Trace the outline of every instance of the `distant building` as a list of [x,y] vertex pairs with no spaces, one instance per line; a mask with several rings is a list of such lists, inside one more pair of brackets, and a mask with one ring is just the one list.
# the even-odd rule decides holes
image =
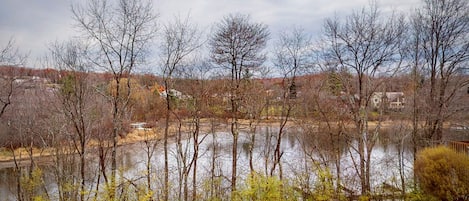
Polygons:
[[135,122],[137,123],[132,123],[130,124],[131,128],[139,130],[144,130],[147,123],[143,122]]
[[[192,97],[188,95],[184,95],[183,93],[179,91],[174,89],[170,89],[169,91],[169,95],[176,98],[185,100],[186,99],[191,99]],[[160,92],[160,96],[166,98],[166,97],[168,94],[168,93],[165,89],[164,91]]]
[[374,92],[371,98],[372,107],[377,108],[381,107],[383,103],[387,105],[383,105],[388,109],[403,109],[405,104],[405,100],[404,93],[402,92]]

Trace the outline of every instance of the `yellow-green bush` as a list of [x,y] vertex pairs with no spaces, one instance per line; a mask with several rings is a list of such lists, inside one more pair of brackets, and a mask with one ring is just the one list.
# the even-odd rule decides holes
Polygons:
[[469,191],[469,156],[455,151],[443,146],[432,148],[427,148],[418,153],[414,166],[414,170],[420,187],[424,193],[431,195],[440,200],[451,200],[468,199]]
[[22,196],[25,200],[29,200],[40,201],[47,200],[47,198],[46,194],[42,190],[44,187],[43,172],[40,168],[36,167],[34,167],[30,174],[26,174],[22,175],[20,179],[20,183],[22,190]]
[[246,180],[245,187],[236,192],[235,192],[233,200],[237,200],[241,201],[245,200],[256,201],[261,201],[274,200],[278,201],[287,200],[296,200],[297,196],[293,190],[290,186],[276,177],[268,176],[256,173],[251,173]]
[[330,168],[319,168],[317,171],[317,179],[314,186],[313,196],[314,200],[319,201],[324,201],[333,200],[335,194],[335,190],[333,182],[333,176],[329,169]]

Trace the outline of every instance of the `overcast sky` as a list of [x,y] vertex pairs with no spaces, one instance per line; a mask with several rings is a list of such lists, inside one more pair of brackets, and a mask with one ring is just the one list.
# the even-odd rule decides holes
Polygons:
[[[369,0],[154,0],[155,12],[159,14],[158,22],[165,22],[177,15],[185,16],[189,13],[192,21],[208,31],[213,23],[217,22],[230,13],[250,14],[253,21],[266,23],[269,27],[272,39],[280,30],[290,28],[294,26],[300,26],[315,36],[320,33],[324,19],[336,15],[348,15],[354,10],[360,9],[368,4]],[[57,40],[62,41],[74,35],[76,31],[73,27],[73,21],[70,7],[71,3],[79,2],[79,0],[0,0],[0,47],[4,47],[8,40],[13,37],[21,51],[30,53],[27,65],[40,68],[37,59],[47,53],[48,44]],[[420,4],[421,0],[377,0],[379,8],[384,12],[395,10],[409,12]]]

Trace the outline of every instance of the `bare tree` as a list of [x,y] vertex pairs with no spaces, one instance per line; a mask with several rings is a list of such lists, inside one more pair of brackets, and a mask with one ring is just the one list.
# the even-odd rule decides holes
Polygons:
[[327,44],[327,49],[325,52],[326,63],[333,65],[333,68],[345,69],[353,75],[352,79],[348,78],[340,79],[344,87],[344,98],[347,108],[351,115],[351,119],[354,123],[354,127],[353,136],[358,146],[351,146],[351,151],[358,155],[358,159],[353,158],[354,165],[356,172],[360,179],[361,189],[361,195],[369,195],[371,190],[370,181],[370,173],[371,155],[376,142],[380,127],[380,122],[374,128],[370,129],[368,122],[368,112],[370,108],[370,99],[373,93],[377,91],[379,84],[374,83],[372,79],[379,73],[391,72],[400,66],[401,60],[400,50],[402,38],[405,32],[405,24],[402,17],[396,16],[390,16],[388,20],[383,20],[375,4],[372,4],[369,9],[364,9],[349,16],[342,22],[336,19],[328,19],[325,23],[325,44]]
[[267,91],[264,86],[263,83],[257,80],[251,80],[250,82],[245,84],[243,90],[245,94],[241,104],[247,116],[248,124],[248,130],[247,134],[249,134],[250,142],[246,144],[243,144],[243,149],[247,149],[249,156],[249,167],[251,174],[252,177],[256,170],[254,169],[255,160],[254,156],[255,154],[254,150],[256,145],[256,135],[258,135],[258,128],[262,120],[263,111],[266,111],[267,107],[268,98]]
[[[319,171],[327,171],[328,167],[324,167],[318,164],[331,164],[335,165],[335,196],[339,197],[344,189],[348,189],[343,185],[342,172],[342,156],[344,152],[344,146],[347,138],[344,134],[349,121],[348,117],[349,111],[343,107],[341,100],[337,97],[342,89],[342,83],[336,79],[346,77],[346,72],[327,72],[321,75],[325,76],[308,80],[305,87],[303,85],[305,97],[301,97],[302,102],[310,103],[302,109],[307,111],[306,116],[310,118],[300,124],[303,130],[306,131],[307,138],[312,135],[317,136],[313,139],[304,139],[308,144],[306,147],[310,149],[305,150],[305,154],[315,162]],[[310,123],[314,121],[318,119],[318,123]]]
[[[144,62],[148,52],[148,46],[155,34],[156,30],[155,22],[156,16],[153,12],[151,1],[139,0],[121,0],[115,1],[103,0],[89,0],[85,6],[72,6],[72,10],[77,27],[88,41],[92,50],[89,58],[95,66],[112,73],[114,82],[116,83],[116,93],[111,96],[109,100],[113,103],[112,122],[113,126],[111,164],[111,191],[110,198],[115,199],[115,193],[117,164],[116,160],[117,140],[122,131],[122,122],[129,107],[130,91],[131,93],[130,79],[126,79],[125,85],[128,90],[120,90],[122,77],[130,76],[138,65]],[[127,93],[121,94],[122,91]]]
[[1,85],[0,94],[0,117],[2,117],[5,112],[7,108],[12,102],[12,97],[14,93],[15,83],[15,78],[13,77],[1,77],[0,80],[0,87]]
[[90,139],[92,126],[95,121],[94,117],[98,116],[93,114],[94,96],[93,98],[94,89],[91,82],[88,78],[90,66],[86,59],[85,55],[87,50],[85,46],[77,41],[72,41],[61,44],[57,43],[53,44],[51,48],[52,58],[57,68],[65,75],[61,81],[61,87],[56,94],[60,103],[59,109],[64,115],[67,120],[66,125],[69,125],[75,135],[69,135],[71,139],[68,139],[79,157],[80,187],[79,200],[85,200],[86,189],[85,188],[86,157],[87,153],[87,143]]
[[18,66],[25,65],[26,61],[28,55],[20,52],[19,48],[17,48],[15,44],[15,40],[11,37],[8,42],[4,47],[0,49],[0,65],[9,65]]
[[280,149],[282,137],[285,131],[285,127],[291,116],[294,105],[294,101],[297,97],[297,84],[296,77],[306,70],[306,68],[312,66],[311,60],[312,46],[311,38],[307,34],[302,28],[296,27],[287,32],[281,32],[277,42],[275,52],[275,66],[281,70],[283,76],[282,85],[282,99],[280,107],[281,112],[280,117],[280,128],[277,137],[273,158],[273,162],[270,173],[272,177],[278,165],[279,171],[279,177],[282,178],[282,170],[280,164],[282,153]]
[[[182,101],[185,108],[190,114],[188,121],[185,123],[186,125],[187,138],[184,151],[180,152],[184,149],[179,148],[179,158],[182,159],[182,168],[184,195],[184,200],[189,200],[189,185],[188,180],[190,171],[192,171],[192,200],[197,200],[198,196],[198,159],[203,151],[200,146],[205,140],[209,134],[202,130],[202,118],[207,116],[210,105],[212,105],[211,91],[210,80],[207,78],[210,71],[210,65],[205,61],[198,55],[196,59],[182,71],[180,72],[183,77],[180,84],[182,90],[185,90],[190,96],[185,98]],[[178,147],[183,144],[178,143]]]
[[[15,155],[14,148],[24,148],[27,156],[21,154],[14,156],[15,167],[14,171],[18,178],[17,189],[18,200],[31,200],[36,196],[45,198],[49,196],[44,184],[44,174],[42,174],[42,167],[38,166],[38,162],[35,157],[42,154],[45,147],[50,146],[50,139],[47,132],[48,119],[53,117],[48,110],[52,106],[50,99],[52,95],[44,86],[42,78],[35,79],[31,78],[24,78],[22,86],[16,95],[12,100],[12,108],[5,115],[8,119],[8,129],[11,129],[10,136],[4,140],[9,142],[12,153]],[[16,159],[27,159],[27,164],[21,161]],[[26,171],[22,171],[22,167],[26,167]]]
[[426,103],[425,110],[427,114],[425,117],[425,139],[440,141],[442,138],[443,123],[461,109],[455,102],[459,95],[458,91],[469,84],[468,76],[461,76],[467,69],[469,58],[469,5],[467,1],[461,0],[424,0],[424,6],[417,11],[413,19],[413,26],[415,34],[417,57],[422,59],[420,64],[423,74],[423,80],[425,99]]
[[[410,60],[411,74],[411,86],[412,94],[410,97],[412,100],[411,104],[408,104],[412,118],[412,129],[411,134],[412,150],[413,162],[415,162],[417,154],[417,151],[421,145],[422,147],[421,137],[420,120],[424,111],[422,111],[426,104],[423,98],[419,98],[424,95],[423,88],[423,70],[422,66],[423,62],[422,52],[419,51],[421,40],[421,35],[418,22],[415,20],[419,17],[411,16],[409,27],[411,28],[406,42],[406,46],[404,49],[409,55],[407,59]],[[415,182],[416,175],[415,171],[412,176]],[[417,183],[413,182],[414,187],[416,187]],[[402,139],[402,144],[404,144],[404,139]],[[405,191],[405,186],[403,186],[403,190]]]
[[[6,45],[6,46],[0,49],[0,65],[15,66],[24,65],[27,59],[27,55],[22,54],[16,46],[15,48],[15,43],[14,39],[10,39]],[[0,117],[2,116],[9,105],[10,105],[14,90],[14,83],[15,79],[14,75],[10,74],[11,75],[5,75],[0,78],[0,87],[1,85],[0,94]]]
[[[202,44],[200,41],[201,35],[197,27],[191,24],[188,17],[183,20],[177,17],[174,22],[171,22],[164,26],[163,31],[163,39],[161,47],[163,63],[163,72],[166,95],[166,111],[165,120],[164,143],[164,191],[163,200],[169,200],[169,189],[168,142],[170,122],[170,115],[176,115],[173,111],[175,95],[173,92],[173,77],[176,72],[186,65],[190,58],[191,54],[195,52]],[[181,157],[180,159],[185,161],[185,155],[183,155],[181,141],[181,132],[179,131],[177,135],[177,140],[178,150]],[[187,171],[183,174],[187,177],[188,171],[187,167],[184,169]],[[187,192],[185,192],[185,200],[187,200]]]
[[145,167],[146,187],[147,194],[148,194],[153,191],[152,186],[152,177],[154,170],[154,168],[152,164],[152,159],[155,154],[155,152],[157,148],[158,142],[155,136],[155,131],[150,131],[144,130],[144,140],[143,140],[145,156],[146,156],[145,161]]
[[231,111],[231,132],[233,137],[232,160],[231,190],[233,193],[236,189],[237,167],[237,148],[239,131],[238,124],[240,104],[242,97],[242,86],[249,77],[252,69],[261,65],[265,60],[265,56],[262,52],[266,45],[269,35],[267,26],[261,23],[253,23],[248,15],[232,14],[226,17],[216,25],[216,29],[210,40],[211,52],[211,57],[216,64],[229,70],[230,72],[230,87],[229,91],[230,95]]

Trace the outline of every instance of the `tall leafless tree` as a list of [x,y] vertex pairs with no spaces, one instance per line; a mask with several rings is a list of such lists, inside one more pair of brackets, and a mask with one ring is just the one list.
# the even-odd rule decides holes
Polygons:
[[282,137],[285,132],[285,127],[291,116],[294,105],[294,101],[297,97],[297,85],[296,78],[309,67],[312,66],[311,54],[312,52],[312,43],[311,38],[301,27],[295,27],[287,32],[288,31],[281,32],[276,44],[274,65],[279,69],[283,76],[282,85],[283,94],[282,95],[280,121],[280,128],[277,136],[273,158],[273,162],[270,173],[272,177],[277,168],[278,168],[280,178],[282,178],[282,170],[280,161],[283,153],[280,149],[281,145]]
[[67,125],[71,126],[72,130],[75,135],[71,135],[70,143],[79,156],[80,186],[79,200],[84,201],[86,192],[85,185],[86,178],[85,177],[86,167],[87,143],[90,139],[92,125],[95,121],[93,111],[93,95],[94,91],[88,78],[90,67],[90,63],[85,59],[86,47],[78,41],[72,41],[61,44],[57,43],[53,44],[51,48],[51,53],[54,64],[65,76],[61,79],[61,88],[56,94],[60,103],[59,110],[63,113],[67,120]]
[[[16,96],[22,97],[20,96],[25,92],[21,88],[21,83],[17,81],[18,77],[21,76],[14,67],[25,65],[27,55],[22,54],[16,46],[13,38],[10,38],[5,46],[0,48],[0,64],[3,67],[9,67],[8,72],[0,76],[0,119],[3,119],[0,124],[4,130],[2,134],[3,141],[2,146],[8,147],[12,150],[15,166],[13,173],[17,178],[16,188],[17,192],[17,200],[23,200],[24,198],[22,192],[24,191],[23,186],[21,183],[21,168],[15,154],[14,149],[20,147],[27,147],[27,143],[24,142],[28,139],[26,136],[18,137],[18,134],[22,135],[24,133],[22,127],[24,126],[17,126],[23,119],[19,118],[21,120],[14,120],[23,112],[17,109],[22,106],[22,104],[14,105]],[[13,105],[14,114],[4,119],[4,114],[8,113],[6,109],[11,107]],[[16,100],[16,102],[25,104],[24,101],[20,101]],[[11,136],[8,134],[13,134],[14,132],[16,136]],[[31,139],[31,144],[33,144]]]
[[[164,191],[163,200],[169,200],[169,188],[168,141],[170,125],[170,116],[174,114],[173,109],[174,99],[177,98],[173,93],[173,77],[177,71],[183,71],[182,67],[187,66],[191,56],[202,44],[200,40],[201,39],[201,35],[197,27],[189,21],[189,17],[182,19],[178,17],[172,22],[170,22],[163,27],[163,32],[161,49],[163,62],[163,72],[166,95],[166,111],[165,120],[164,143]],[[183,154],[181,144],[181,133],[178,131],[177,140],[179,154]],[[185,200],[187,200],[187,192],[185,192]],[[188,173],[186,168],[185,177]],[[184,156],[179,159],[183,160]]]
[[[72,6],[72,11],[78,28],[82,33],[84,37],[90,45],[92,51],[89,58],[98,69],[109,71],[113,76],[113,80],[116,84],[116,93],[109,98],[113,105],[113,126],[111,164],[111,189],[110,199],[115,199],[115,193],[117,165],[116,159],[117,140],[122,131],[122,122],[129,107],[129,102],[131,90],[130,79],[126,79],[125,85],[127,90],[120,90],[122,78],[131,75],[137,66],[145,61],[148,51],[148,47],[156,32],[156,26],[155,24],[156,16],[153,11],[151,1],[141,0],[118,0],[114,1],[106,0],[89,0],[84,6],[78,5]],[[120,93],[126,91],[125,95]]]
[[10,104],[11,106],[12,101],[12,97],[14,93],[15,83],[15,78],[13,77],[3,77],[1,78],[0,79],[0,87],[1,85],[0,94],[0,116],[1,118]]
[[373,83],[372,79],[379,73],[390,72],[400,66],[401,60],[400,47],[405,31],[405,24],[402,17],[398,16],[389,16],[388,20],[384,20],[377,7],[373,2],[368,9],[363,9],[359,12],[355,12],[349,16],[342,22],[337,19],[328,19],[325,23],[325,43],[327,47],[325,54],[326,63],[335,64],[334,68],[345,69],[354,76],[352,80],[342,79],[344,88],[344,99],[346,102],[346,106],[350,113],[354,126],[353,136],[358,146],[351,146],[354,153],[358,155],[358,159],[353,158],[354,165],[358,176],[360,178],[361,194],[366,195],[370,194],[370,175],[371,155],[379,132],[380,124],[370,130],[368,122],[369,119],[367,114],[370,108],[370,99],[373,93],[377,91],[379,84]]
[[[6,45],[0,49],[0,65],[15,66],[24,65],[27,59],[27,55],[21,53],[15,45],[14,39],[10,39]],[[15,88],[14,83],[15,78],[14,75],[5,75],[0,78],[0,87],[1,85],[0,94],[0,117],[2,116],[7,108],[11,103],[12,96]]]
[[416,39],[416,54],[421,61],[419,65],[423,74],[423,80],[425,99],[426,103],[425,108],[425,139],[432,140],[441,141],[443,128],[443,123],[461,109],[455,102],[459,93],[458,92],[462,88],[469,85],[469,81],[466,76],[461,76],[467,69],[469,58],[469,2],[462,0],[423,0],[424,4],[422,8],[418,9],[412,21]]
[[[52,96],[50,91],[46,90],[45,84],[41,78],[35,78],[29,77],[21,80],[22,84],[21,88],[12,100],[12,108],[5,115],[8,119],[8,126],[11,131],[9,138],[4,141],[9,141],[12,153],[15,155],[14,149],[21,147],[26,151],[26,157],[23,152],[18,155],[14,156],[15,167],[14,172],[18,179],[17,188],[18,200],[31,200],[35,196],[39,196],[44,192],[47,196],[47,192],[43,181],[45,174],[34,174],[39,173],[43,170],[38,164],[36,157],[37,154],[42,154],[45,147],[50,146],[50,141],[48,131],[49,119],[53,116],[47,108],[53,107],[50,97]],[[26,159],[27,163],[17,159]]]
[[[211,91],[210,80],[207,78],[210,71],[210,65],[202,59],[196,59],[181,72],[180,76],[190,83],[181,83],[180,85],[184,86],[183,89],[191,96],[185,98],[184,102],[185,108],[190,114],[190,121],[186,123],[188,135],[185,146],[184,154],[179,154],[179,158],[185,158],[186,162],[182,162],[183,168],[182,166],[183,174],[184,200],[188,200],[189,194],[189,185],[188,180],[190,171],[192,171],[192,194],[191,200],[196,201],[199,195],[198,190],[198,159],[203,151],[200,146],[201,146],[209,134],[202,131],[202,118],[207,117],[208,109],[212,103]],[[201,58],[200,55],[196,58]],[[181,149],[177,150],[180,152]]]
[[211,57],[214,63],[230,71],[230,81],[229,92],[231,107],[231,132],[233,137],[232,158],[232,162],[231,189],[233,193],[236,189],[237,167],[237,148],[239,131],[238,124],[240,104],[242,97],[242,86],[249,77],[253,67],[259,67],[265,60],[265,56],[262,52],[266,45],[269,36],[269,32],[267,26],[261,23],[251,22],[249,15],[235,14],[231,14],[226,17],[220,22],[216,24],[215,31],[210,39],[211,53]]

